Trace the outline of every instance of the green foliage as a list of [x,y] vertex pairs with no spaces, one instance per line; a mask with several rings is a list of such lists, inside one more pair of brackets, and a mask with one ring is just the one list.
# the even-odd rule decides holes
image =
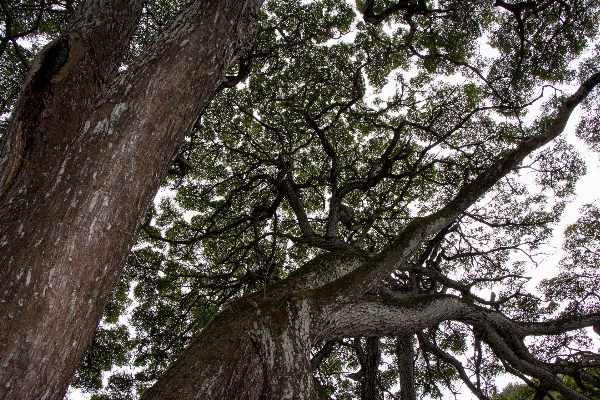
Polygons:
[[582,207],[580,219],[565,230],[565,241],[564,248],[566,255],[561,262],[561,271],[559,275],[553,278],[545,280],[541,283],[541,287],[547,299],[553,302],[565,304],[563,311],[564,314],[591,312],[596,311],[600,305],[597,294],[600,293],[598,267],[600,260],[600,207],[596,202]]
[[493,397],[492,400],[528,400],[532,399],[535,394],[535,390],[526,385],[520,384],[508,384],[503,390],[500,394]]
[[[533,388],[525,384],[517,384],[511,383],[504,388],[501,393],[492,396],[491,400],[531,400],[535,398],[543,400],[561,400],[566,399],[560,393],[551,390],[544,394],[539,395],[539,382],[532,382]],[[580,392],[585,394],[592,400],[596,400],[600,398],[600,394],[587,392],[577,385],[576,381],[571,377],[567,376],[563,376],[562,379],[568,386]],[[598,376],[597,370],[589,370],[588,372]]]
[[90,391],[97,390],[102,388],[102,371],[108,370],[114,366],[124,366],[128,361],[128,352],[133,349],[135,342],[131,340],[127,326],[123,325],[118,325],[109,327],[100,326],[97,331],[92,345],[89,352],[85,357],[80,367],[77,375],[73,383],[76,386]]
[[[124,276],[136,302],[129,321],[136,331],[137,347],[131,354],[138,386],[157,378],[225,302],[285,276],[320,252],[339,249],[354,249],[373,254],[384,248],[413,217],[436,210],[454,196],[462,186],[517,143],[541,130],[553,111],[551,103],[537,121],[524,124],[528,104],[538,97],[541,84],[563,82],[573,77],[568,64],[583,51],[596,23],[596,5],[570,14],[558,3],[534,14],[526,10],[519,15],[486,2],[438,2],[443,12],[403,17],[401,12],[378,25],[360,21],[360,9],[335,1],[269,2],[264,5],[257,40],[241,59],[252,62],[251,72],[243,84],[219,93],[179,153],[194,167],[183,176],[170,176],[164,183],[171,191],[150,214]],[[501,281],[502,311],[513,318],[533,321],[556,312],[556,308],[521,291],[524,283],[524,263],[513,259],[515,251],[534,256],[549,236],[585,167],[574,148],[562,140],[532,157],[528,164],[498,184],[430,247],[424,247],[414,262],[456,278],[475,292]],[[486,345],[474,351],[475,334],[465,325],[448,322],[427,331],[424,335],[447,353],[465,359],[464,368],[478,374],[481,389],[493,394],[495,376],[504,369]],[[337,398],[357,398],[361,384],[347,376],[359,370],[356,342],[346,341],[335,348],[316,374],[323,391]],[[415,377],[418,390],[424,397],[443,398],[448,391],[457,391],[460,380],[455,367],[431,353],[417,351]],[[399,271],[387,285],[404,293],[434,293],[450,289],[434,279]],[[381,366],[379,379],[381,390],[395,391],[396,366]],[[567,335],[550,347],[558,351],[581,338]],[[332,223],[332,208],[350,210],[346,219]],[[382,338],[382,352],[394,359],[393,340]],[[178,7],[156,4],[167,16]],[[377,14],[393,3],[375,2]],[[480,48],[485,39],[497,54]],[[149,33],[161,25],[148,22]],[[232,66],[231,75],[237,74],[241,64]],[[523,183],[533,177],[536,187]],[[324,239],[311,241],[312,234]]]

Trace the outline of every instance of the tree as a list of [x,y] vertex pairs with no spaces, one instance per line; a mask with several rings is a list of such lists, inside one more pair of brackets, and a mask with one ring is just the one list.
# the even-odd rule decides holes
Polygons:
[[[519,252],[533,259],[573,194],[574,183],[584,170],[583,162],[561,136],[569,116],[580,103],[587,108],[578,134],[592,144],[597,143],[598,55],[592,44],[598,29],[599,4],[594,1],[534,1],[525,3],[458,1],[357,2],[356,6],[326,0],[309,2],[268,2],[260,14],[257,39],[223,80],[225,69],[237,51],[213,59],[195,51],[217,51],[197,41],[222,25],[203,25],[184,38],[171,36],[200,19],[191,4],[147,46],[143,35],[134,39],[128,56],[123,45],[110,71],[118,77],[105,89],[81,94],[104,93],[95,102],[80,100],[90,111],[77,117],[78,143],[96,131],[99,142],[79,153],[70,143],[48,171],[36,169],[37,191],[88,196],[80,216],[88,225],[70,223],[63,212],[49,212],[38,204],[35,212],[58,219],[57,226],[82,226],[80,262],[52,241],[52,250],[89,273],[61,284],[85,285],[77,292],[56,288],[58,299],[101,298],[89,325],[95,324],[124,258],[113,259],[111,274],[102,273],[110,249],[128,250],[141,224],[141,235],[74,384],[96,390],[101,372],[132,357],[140,370],[135,376],[114,373],[106,390],[129,397],[137,384],[144,398],[313,398],[320,396],[379,398],[400,379],[399,399],[412,399],[420,395],[441,396],[441,386],[453,391],[460,380],[480,399],[494,394],[493,378],[503,369],[522,378],[542,396],[553,391],[575,400],[597,392],[596,353],[585,350],[587,333],[581,329],[600,325],[593,263],[581,274],[580,263],[593,261],[597,242],[590,217],[570,228],[563,274],[542,286],[543,299],[525,291],[524,262],[510,257]],[[104,164],[90,159],[94,149],[119,148],[133,139],[144,142],[132,153],[138,157]],[[177,68],[195,62],[219,62],[221,74],[203,86]],[[62,75],[60,66],[47,75],[31,74],[4,139],[12,138],[30,85]],[[144,216],[151,197],[168,169],[167,185],[177,193]],[[118,322],[132,292],[138,303],[131,318],[138,334],[132,339]],[[32,189],[18,197],[20,186],[13,182],[3,199],[17,209]],[[20,235],[17,217],[2,208],[2,231]],[[96,182],[115,182],[99,195],[78,193],[75,181],[86,188]],[[140,5],[144,30],[165,18]],[[38,283],[39,277],[17,270],[3,282]],[[35,97],[42,116],[33,127],[40,129],[53,108]],[[36,259],[34,246],[14,245],[23,260]],[[164,42],[180,44],[176,55],[157,55]],[[64,326],[74,326],[69,314],[47,313]],[[57,146],[43,135],[47,158],[55,159]],[[67,64],[80,42],[69,32]],[[44,67],[47,54],[62,55],[55,43],[38,57]],[[40,231],[32,241],[61,237],[55,231]],[[89,340],[78,339],[78,352],[65,365],[81,357]],[[498,295],[483,298],[482,288],[501,287]],[[390,81],[396,92],[388,99],[380,92]],[[482,40],[496,53],[488,56],[479,53]],[[88,231],[96,235],[104,231],[102,252]],[[229,34],[247,36],[246,22]],[[169,11],[169,2],[155,2],[153,6]],[[543,101],[535,120],[527,115]],[[397,364],[383,369],[384,355]],[[221,91],[209,108],[205,108],[214,91]],[[525,185],[527,172],[535,178],[535,185]],[[201,100],[191,95],[206,86]],[[5,167],[3,176],[20,178]],[[30,150],[27,161],[41,159]],[[32,307],[28,317],[41,319]],[[94,278],[107,281],[93,287]],[[131,180],[124,189],[121,177]]]
[[[118,280],[127,255],[150,203],[183,139],[223,79],[230,63],[251,40],[259,1],[198,1],[181,9],[179,16],[147,45],[125,71],[118,70],[127,55],[131,39],[137,31],[145,1],[111,1],[92,0],[80,2],[65,30],[38,54],[26,78],[2,141],[0,188],[0,261],[2,265],[0,343],[2,364],[0,398],[59,398],[64,395],[77,365],[85,353],[109,295]],[[28,20],[13,13],[14,7],[50,9],[61,6],[66,2],[32,2],[8,4],[2,1],[4,33],[2,44],[18,52],[17,38]],[[74,2],[67,1],[63,10],[68,10]]]

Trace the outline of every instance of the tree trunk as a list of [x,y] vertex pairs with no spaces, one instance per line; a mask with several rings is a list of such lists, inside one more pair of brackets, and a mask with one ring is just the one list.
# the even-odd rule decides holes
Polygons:
[[266,301],[259,303],[254,298],[243,298],[230,306],[209,324],[156,384],[142,395],[142,400],[159,399],[163,400],[174,399],[316,399],[317,395],[313,379],[310,356],[313,340],[311,336],[312,311],[308,301],[285,301],[281,303]]
[[[536,376],[548,381],[554,388],[574,399],[585,398],[571,390],[542,366],[532,363],[526,350],[519,349],[521,354],[512,353],[512,349],[527,335],[554,332],[556,328],[571,330],[594,324],[600,319],[600,314],[591,315],[587,319],[525,324],[513,321],[499,313],[479,307],[454,296],[443,294],[418,296],[394,300],[368,296],[362,299],[341,298],[332,287],[340,283],[339,274],[364,268],[360,257],[338,253],[319,256],[296,271],[286,279],[269,285],[257,292],[245,296],[229,304],[206,326],[155,384],[142,395],[142,399],[234,399],[317,399],[317,391],[313,380],[310,353],[312,346],[349,337],[369,337],[366,352],[359,348],[364,379],[372,383],[365,394],[377,399],[376,383],[377,363],[379,356],[379,336],[399,336],[399,359],[410,364],[404,380],[414,376],[412,338],[415,333],[449,319],[476,326],[480,330],[488,332],[486,342],[505,359]],[[415,398],[414,385],[402,384],[403,398]]]
[[335,338],[327,335],[330,314],[319,303],[304,295],[306,291],[320,287],[359,267],[364,258],[357,255],[338,252],[324,254],[307,263],[285,279],[271,284],[257,292],[245,296],[226,306],[196,337],[153,387],[143,393],[142,399],[257,399],[317,399],[318,395],[312,372],[310,352],[314,345]]
[[416,395],[414,383],[414,350],[412,341],[413,335],[404,335],[396,337],[396,352],[399,375],[399,381],[401,392],[401,400],[416,400]]
[[61,399],[92,338],[108,297],[117,281],[140,224],[181,142],[224,78],[227,67],[252,40],[255,18],[261,1],[196,1],[189,5],[148,47],[137,62],[120,75],[116,72],[138,23],[143,0],[90,0],[82,3],[67,33],[48,45],[38,56],[27,79],[9,128],[0,145],[0,262],[2,266],[0,316],[0,399]]
[[380,339],[377,337],[369,337],[366,339],[365,354],[365,367],[364,376],[361,389],[361,400],[380,400],[382,397],[378,388],[378,370],[381,356],[380,349]]

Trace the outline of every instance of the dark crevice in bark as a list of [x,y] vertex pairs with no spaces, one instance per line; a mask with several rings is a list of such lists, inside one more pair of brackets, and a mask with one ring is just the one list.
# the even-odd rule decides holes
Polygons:
[[69,37],[67,36],[62,37],[44,53],[39,69],[34,74],[31,85],[35,91],[40,91],[50,84],[51,77],[65,65],[69,56]]

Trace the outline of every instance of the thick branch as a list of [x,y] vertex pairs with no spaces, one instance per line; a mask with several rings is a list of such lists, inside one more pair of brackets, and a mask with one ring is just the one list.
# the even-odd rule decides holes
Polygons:
[[[585,397],[575,392],[564,384],[550,367],[533,357],[523,342],[524,336],[542,324],[526,324],[513,321],[498,312],[483,309],[451,296],[443,295],[430,295],[394,301],[377,299],[358,301],[353,304],[342,307],[322,322],[323,340],[331,340],[345,337],[368,336],[402,336],[411,334],[446,320],[455,320],[473,326],[482,341],[488,344],[499,358],[525,374],[535,377],[550,388],[574,399],[584,399]],[[564,327],[559,333],[579,328],[584,324],[599,324],[600,315],[581,316],[582,324],[568,323],[563,320],[553,321],[553,325]],[[437,354],[444,359],[444,354]],[[549,322],[543,326],[550,326]]]
[[309,220],[298,193],[294,188],[292,184],[289,180],[285,179],[280,182],[280,188],[285,195],[295,215],[296,215],[297,221],[303,236],[310,238],[316,236],[316,234],[312,228],[310,224]]
[[549,335],[556,335],[570,331],[587,327],[600,325],[600,313],[595,313],[586,315],[568,317],[542,322],[520,323],[520,328],[523,334],[532,336]]
[[361,400],[377,400],[381,399],[378,388],[378,369],[381,357],[380,350],[380,339],[377,337],[369,337],[366,339],[364,367],[364,375],[361,387]]
[[391,301],[376,299],[358,301],[340,308],[330,315],[325,316],[324,326],[316,331],[322,331],[324,340],[340,339],[346,337],[388,336],[400,336],[409,335],[445,320],[462,318],[472,312],[467,304],[452,296],[438,295],[423,295],[407,299]]
[[439,294],[429,294],[395,299],[367,297],[346,305],[323,317],[322,321],[325,325],[321,328],[326,332],[324,339],[373,336],[395,336],[413,333],[446,320],[456,320],[472,325],[485,324],[517,341],[533,335],[557,335],[578,329],[600,325],[600,313],[560,318],[543,322],[527,322],[513,321],[501,313],[480,307],[451,295]]
[[274,297],[283,296],[290,293],[318,288],[339,278],[358,268],[364,261],[365,258],[359,254],[353,252],[335,251],[321,254],[290,274],[285,280],[278,282],[267,289],[267,296]]
[[332,301],[338,303],[363,294],[367,292],[395,270],[399,269],[409,261],[426,240],[448,225],[489,190],[493,185],[513,170],[523,159],[561,134],[571,114],[577,105],[581,103],[600,82],[600,73],[595,73],[583,83],[573,95],[565,99],[548,127],[539,134],[523,142],[484,171],[477,178],[465,185],[449,203],[438,211],[425,217],[414,218],[399,235],[395,241],[385,250],[351,274],[343,278],[343,281],[332,283],[337,285],[337,290],[332,291],[328,289],[323,291],[325,301]]

